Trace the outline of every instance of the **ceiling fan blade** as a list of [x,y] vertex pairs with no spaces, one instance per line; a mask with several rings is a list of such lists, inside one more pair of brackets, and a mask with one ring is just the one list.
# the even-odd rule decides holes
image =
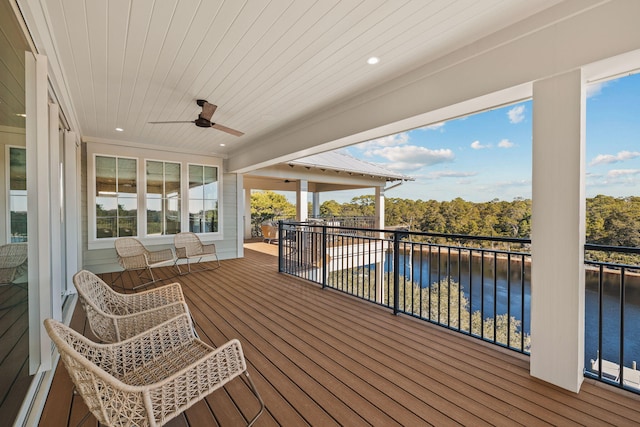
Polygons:
[[218,130],[231,134],[235,136],[240,136],[244,135],[244,133],[230,128],[216,123],[212,123],[211,127],[212,127]]
[[209,102],[204,101],[202,106],[202,110],[201,117],[209,121],[210,121],[213,115],[217,108],[217,106],[213,104],[207,103]]
[[195,123],[195,121],[191,120],[193,121],[167,121],[151,122],[147,122],[150,124],[154,124],[179,123]]

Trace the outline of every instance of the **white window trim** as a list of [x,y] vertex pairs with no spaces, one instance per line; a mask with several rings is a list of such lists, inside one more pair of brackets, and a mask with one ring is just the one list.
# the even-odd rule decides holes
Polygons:
[[100,249],[113,249],[116,237],[97,239],[95,227],[96,219],[95,201],[96,197],[95,182],[95,157],[100,155],[124,158],[133,158],[137,160],[138,194],[138,238],[144,245],[160,245],[173,244],[174,235],[152,236],[146,236],[146,161],[181,163],[181,186],[183,193],[181,199],[181,231],[188,231],[188,164],[217,167],[218,171],[218,232],[212,233],[198,233],[203,241],[223,240],[223,203],[222,199],[223,189],[223,159],[218,157],[183,154],[118,145],[95,142],[87,142],[87,238],[89,250]]
[[[215,236],[222,233],[222,194],[223,190],[222,183],[222,172],[220,167],[218,167],[217,174],[218,190],[217,195],[218,219],[218,232],[200,233],[196,233],[202,238],[206,239],[207,236]],[[188,226],[189,228],[189,201],[188,197],[189,185],[188,179],[189,175],[189,171],[188,169],[184,175],[188,178],[182,184],[183,194],[187,194],[186,202],[182,205],[182,216],[187,218],[187,223],[183,225],[181,223],[182,231],[189,231]],[[187,163],[187,169],[191,166],[212,166],[201,161],[200,161],[198,162],[191,162]]]
[[4,227],[4,233],[5,237],[2,244],[7,244],[11,243],[11,224],[10,203],[11,199],[10,180],[10,152],[12,148],[27,150],[25,146],[11,145],[8,144],[3,147],[5,147],[4,159],[5,177],[5,207],[6,215]]

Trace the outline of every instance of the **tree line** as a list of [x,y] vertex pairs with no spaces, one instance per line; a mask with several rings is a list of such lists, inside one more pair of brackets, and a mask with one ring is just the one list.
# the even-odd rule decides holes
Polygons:
[[[472,202],[457,198],[450,201],[416,200],[397,198],[385,198],[385,225],[390,226],[405,226],[411,231],[479,236],[530,238],[532,199],[517,198],[512,201],[503,201],[496,199],[486,202]],[[586,200],[586,241],[593,244],[617,246],[640,247],[640,197],[616,197],[599,195]],[[257,224],[267,221],[295,217],[295,206],[287,201],[286,196],[270,191],[252,193],[252,219]],[[321,217],[373,216],[375,212],[375,197],[370,195],[354,197],[350,202],[339,203],[334,200],[324,201],[320,207]]]

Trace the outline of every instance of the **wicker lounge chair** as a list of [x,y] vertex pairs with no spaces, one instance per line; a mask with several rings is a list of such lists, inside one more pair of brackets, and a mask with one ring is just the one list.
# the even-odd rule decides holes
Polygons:
[[28,248],[26,243],[12,243],[0,246],[0,286],[14,285],[20,288],[15,294],[4,300],[6,294],[3,294],[3,304],[0,305],[0,310],[8,309],[27,302],[27,296],[26,285],[13,283],[14,281],[24,274],[27,270]]
[[273,224],[262,224],[261,226],[261,230],[263,237],[263,241],[266,241],[268,243],[272,243],[273,241],[277,242],[278,240],[278,226]]
[[[187,274],[192,272],[191,267],[191,259],[197,259],[196,263],[199,263],[204,257],[215,256],[219,268],[220,264],[216,251],[216,247],[214,243],[207,244],[203,244],[200,239],[195,233],[189,232],[182,232],[176,234],[174,237],[174,243],[176,250],[176,257],[175,264],[178,268],[179,274]],[[188,272],[184,273],[180,270],[178,262],[181,259],[186,259],[188,268]],[[199,271],[211,270],[215,268],[207,268],[205,267],[198,270]]]
[[260,404],[260,411],[247,423],[251,426],[264,410],[264,404],[248,373],[240,342],[234,339],[215,349],[194,337],[188,315],[183,314],[133,338],[114,344],[97,344],[52,318],[44,321],[47,332],[60,352],[61,358],[76,388],[91,412],[99,422],[108,426],[162,426],[214,391],[241,375]]
[[28,248],[26,243],[13,243],[0,246],[0,286],[12,284],[14,280],[20,276],[27,269]]
[[91,330],[96,337],[102,341],[108,343],[117,342],[134,336],[178,315],[189,312],[180,284],[175,283],[133,294],[123,294],[115,292],[102,280],[94,274],[86,270],[82,270],[74,275],[73,281],[88,319]]
[[[138,239],[131,237],[122,237],[115,240],[115,247],[118,257],[118,262],[125,271],[138,271],[138,278],[142,278],[144,273],[148,273],[148,277],[149,281],[133,287],[135,289],[152,284],[156,281],[152,269],[158,267],[173,264],[175,263],[175,257],[173,251],[169,249],[154,251],[149,251]],[[122,274],[115,279],[114,284],[118,278],[122,278]]]

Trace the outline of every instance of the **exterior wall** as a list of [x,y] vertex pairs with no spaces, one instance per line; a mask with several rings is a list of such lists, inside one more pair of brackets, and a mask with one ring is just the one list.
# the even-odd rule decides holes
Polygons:
[[[88,219],[88,185],[87,181],[88,173],[87,167],[88,163],[87,143],[82,143],[82,195],[82,242],[83,258],[83,268],[96,273],[112,272],[122,270],[117,261],[117,256],[114,248],[96,249],[88,250],[88,230],[90,225]],[[223,183],[222,192],[222,239],[213,240],[220,259],[236,258],[238,251],[238,247],[236,238],[237,228],[237,212],[236,195],[237,187],[235,174],[222,174]],[[151,250],[157,250],[169,248],[174,248],[173,243],[167,243],[151,245],[144,243]]]

